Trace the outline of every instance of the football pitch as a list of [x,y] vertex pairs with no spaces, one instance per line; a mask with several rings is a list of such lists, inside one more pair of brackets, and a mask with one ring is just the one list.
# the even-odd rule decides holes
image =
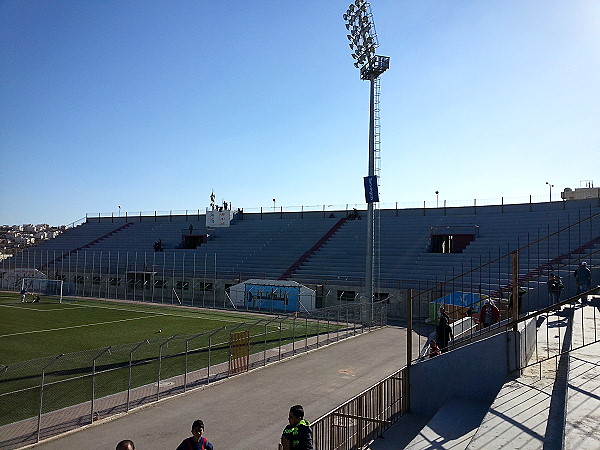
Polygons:
[[232,311],[223,311],[157,304],[64,297],[62,303],[52,296],[41,296],[39,302],[31,302],[35,297],[27,295],[27,303],[21,303],[19,293],[0,292],[0,425],[36,416],[42,383],[44,400],[43,412],[48,412],[89,401],[91,397],[100,398],[206,368],[231,361],[233,336],[240,333],[246,336],[245,355],[261,355],[268,350],[295,341],[303,341],[310,336],[337,331],[343,324]]
[[151,304],[96,300],[80,298],[74,299],[63,299],[62,304],[54,297],[42,296],[39,302],[31,303],[33,297],[27,296],[27,303],[21,303],[18,293],[0,293],[0,365],[9,365],[21,361],[56,355],[138,342],[176,335],[194,335],[227,326],[260,320],[260,316],[251,314]]

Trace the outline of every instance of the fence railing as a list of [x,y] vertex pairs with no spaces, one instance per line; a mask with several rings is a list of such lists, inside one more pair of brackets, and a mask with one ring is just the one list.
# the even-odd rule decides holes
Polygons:
[[[440,273],[438,283],[432,288],[413,291],[412,301],[416,308],[415,317],[428,317],[427,321],[416,325],[423,344],[428,340],[439,318],[439,307],[443,306],[452,323],[467,318],[473,318],[475,322],[479,321],[482,307],[488,299],[499,308],[497,322],[515,317],[522,317],[530,312],[544,310],[563,300],[575,296],[578,291],[577,281],[573,274],[581,262],[585,261],[592,271],[593,279],[598,280],[597,272],[600,268],[600,214],[595,214],[566,225],[558,224],[553,228],[549,227],[545,230],[538,230],[536,236],[528,236],[527,242],[516,242],[475,258],[464,259],[447,273]],[[550,274],[560,278],[563,284],[559,293],[550,288]],[[465,331],[472,333],[482,328],[479,324]]]
[[407,398],[408,387],[407,368],[405,367],[379,382],[313,422],[312,427],[315,450],[346,450],[362,448],[365,444],[382,434],[406,412],[408,407]]
[[[272,316],[229,326],[194,335],[178,335],[75,353],[56,355],[41,359],[0,366],[0,448],[14,448],[29,444],[131,409],[170,396],[325,345],[332,343],[386,324],[386,304],[378,303],[371,306],[364,304],[329,308],[292,316]],[[241,355],[239,345],[234,349],[233,336],[247,336],[246,349]]]
[[[596,287],[587,291],[544,309],[520,318],[518,323],[522,325],[522,336],[519,349],[517,354],[530,354],[530,357],[517,360],[518,365],[516,369],[529,375],[542,377],[548,370],[557,371],[561,363],[561,358],[570,353],[600,342],[600,315],[597,310],[600,306],[600,287]],[[528,323],[535,324],[536,333],[529,332],[524,328]]]
[[[515,321],[512,317],[487,328],[473,327],[462,337],[458,339],[450,346],[449,351],[496,334],[518,330],[518,339],[506,340],[516,347],[508,350],[515,356],[509,367],[517,373],[541,378],[551,372],[552,378],[565,363],[564,357],[575,351],[600,342],[600,315],[597,311],[600,307],[600,286],[538,311],[524,315]],[[370,442],[380,436],[406,413],[409,407],[409,368],[404,367],[313,422],[312,427],[315,450],[346,450],[363,448]]]
[[[505,197],[505,196],[480,199],[475,198],[469,199],[446,199],[432,198],[427,200],[406,202],[383,202],[378,204],[380,209],[418,209],[422,208],[433,209],[463,207],[474,207],[496,205],[551,203],[557,204],[565,201],[557,201],[555,196],[552,203],[546,194],[537,194],[535,195],[528,195]],[[366,210],[368,206],[364,203],[347,204],[295,205],[278,205],[274,203],[273,205],[249,207],[243,207],[243,211],[247,213],[273,213],[306,212],[319,212],[328,213],[338,211]],[[92,220],[99,217],[114,217],[115,219],[128,217],[177,216],[199,216],[205,214],[205,207],[182,210],[166,210],[142,211],[138,210],[86,213],[86,219]],[[233,210],[238,211],[239,205],[233,205]],[[598,199],[600,201],[600,191]]]

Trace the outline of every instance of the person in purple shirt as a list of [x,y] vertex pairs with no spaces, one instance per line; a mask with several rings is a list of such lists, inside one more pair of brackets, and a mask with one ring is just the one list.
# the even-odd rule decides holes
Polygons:
[[183,440],[176,450],[213,450],[213,445],[206,440],[202,435],[204,431],[204,424],[202,420],[198,419],[193,422],[191,431],[192,431],[193,436],[190,437]]

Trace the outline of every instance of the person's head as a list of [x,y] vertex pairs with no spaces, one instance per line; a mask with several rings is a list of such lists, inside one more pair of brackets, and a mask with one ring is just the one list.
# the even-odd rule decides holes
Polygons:
[[430,347],[436,347],[437,344],[435,340],[431,340],[430,343]]
[[587,266],[587,262],[583,261],[583,263],[582,261],[580,265],[585,266]]
[[203,435],[202,434],[204,430],[204,424],[202,420],[198,419],[193,422],[191,430],[193,435],[196,439]]
[[135,450],[135,446],[132,440],[123,440],[119,442],[116,447],[116,450]]
[[550,273],[549,276],[549,278],[552,278],[550,279],[554,278],[555,275],[552,273]]
[[304,418],[304,411],[302,406],[300,405],[295,405],[290,408],[288,419],[291,425],[295,425],[299,422]]

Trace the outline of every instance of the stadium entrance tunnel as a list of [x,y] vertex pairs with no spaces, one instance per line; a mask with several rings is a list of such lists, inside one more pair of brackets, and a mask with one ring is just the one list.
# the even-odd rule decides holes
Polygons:
[[462,253],[464,250],[475,238],[475,234],[436,234],[431,236],[430,247],[432,253]]
[[456,225],[454,226],[433,226],[430,230],[430,236],[429,251],[432,253],[462,253],[470,243],[474,241],[479,234],[479,225]]

